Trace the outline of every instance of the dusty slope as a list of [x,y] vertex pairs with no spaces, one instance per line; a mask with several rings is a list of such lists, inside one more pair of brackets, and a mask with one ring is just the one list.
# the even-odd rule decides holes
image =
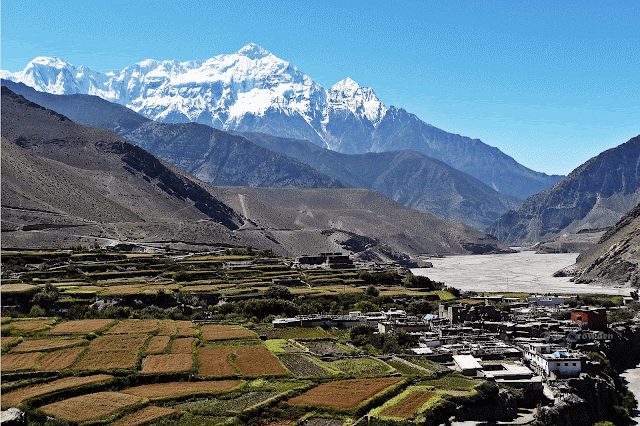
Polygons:
[[358,189],[298,189],[240,188],[224,188],[225,193],[217,194],[224,202],[243,214],[249,220],[235,233],[248,239],[266,236],[272,243],[272,248],[282,245],[290,251],[301,253],[314,253],[323,249],[339,250],[349,248],[365,251],[368,246],[382,252],[389,249],[396,252],[413,254],[424,253],[481,253],[505,250],[505,246],[492,237],[460,223],[450,222],[426,213],[405,207],[374,191]]
[[279,153],[254,144],[244,138],[200,124],[193,123],[171,124],[152,121],[121,105],[111,103],[95,96],[83,95],[54,95],[37,91],[23,84],[2,80],[2,84],[31,101],[65,115],[79,124],[105,128],[118,134],[156,156],[177,166],[203,181],[215,185],[232,185],[270,187],[324,187],[339,188],[343,185],[335,179],[314,169],[307,164]]
[[585,229],[603,228],[613,225],[628,211],[640,201],[640,135],[587,161],[554,186],[527,199],[515,210],[506,213],[493,223],[486,231],[508,244],[530,244],[551,239],[563,233],[575,233]]
[[163,162],[108,130],[78,125],[61,115],[32,103],[4,88],[2,94],[2,247],[52,247],[67,246],[75,242],[130,242],[161,245],[168,243],[199,247],[218,244],[251,245],[290,255],[345,249],[355,252],[370,250],[372,256],[384,257],[394,252],[419,253],[460,253],[493,251],[503,249],[495,239],[471,228],[407,208],[373,191],[336,189],[270,189],[239,187],[220,189],[201,182],[176,167]]
[[232,135],[200,124],[170,124],[154,122],[120,105],[111,103],[95,96],[81,95],[54,95],[37,91],[23,84],[2,80],[4,84],[31,100],[65,115],[78,123],[106,128],[117,133],[159,157],[187,171],[200,179],[213,185],[272,187],[342,187],[373,189],[404,205],[448,219],[461,222],[483,230],[503,213],[517,206],[520,200],[497,192],[477,179],[423,154],[411,150],[347,155],[319,147],[308,141],[281,138],[258,133]]
[[431,157],[412,150],[408,150],[360,154],[343,154],[319,147],[307,141],[281,138],[261,133],[242,133],[243,136],[257,144],[300,160],[333,177],[348,187],[355,188],[373,189],[408,207],[427,212],[446,219],[461,222],[478,229],[484,229],[502,214],[518,206],[521,200],[499,193],[475,178]]
[[155,223],[175,222],[174,227],[185,221],[201,221],[209,226],[211,235],[229,235],[223,239],[229,240],[240,219],[233,210],[215,198],[196,181],[175,173],[150,154],[107,130],[80,126],[63,116],[32,103],[2,87],[2,247],[38,246],[41,242],[47,246],[63,245],[64,241],[75,241],[89,236],[127,240],[125,228],[150,229],[140,234],[164,241],[167,235]]
[[594,282],[607,285],[629,285],[635,287],[640,287],[640,203],[625,215],[609,230],[603,235],[596,246],[580,254],[576,262],[576,282]]

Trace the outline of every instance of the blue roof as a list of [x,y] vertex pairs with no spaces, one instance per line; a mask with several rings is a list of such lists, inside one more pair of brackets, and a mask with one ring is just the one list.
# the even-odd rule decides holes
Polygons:
[[557,351],[552,354],[555,358],[569,357],[569,356],[566,352],[562,351]]

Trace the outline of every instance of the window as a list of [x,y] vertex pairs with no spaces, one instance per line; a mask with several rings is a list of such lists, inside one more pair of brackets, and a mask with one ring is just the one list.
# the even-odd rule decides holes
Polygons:
[[576,366],[576,365],[575,361],[572,365],[575,366]]
[[566,366],[568,366],[568,363],[563,364]]

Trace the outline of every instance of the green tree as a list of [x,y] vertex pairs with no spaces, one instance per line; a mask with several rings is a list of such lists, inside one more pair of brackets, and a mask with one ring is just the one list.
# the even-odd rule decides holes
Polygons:
[[57,301],[59,297],[59,292],[57,288],[50,283],[46,283],[44,288],[34,295],[31,300],[31,304],[36,305],[49,307],[53,305],[53,303]]
[[365,293],[366,295],[374,297],[378,297],[380,293],[380,291],[372,284],[366,288]]
[[379,311],[379,306],[369,301],[364,300],[364,301],[357,302],[353,307],[355,311],[368,312],[372,312]]
[[274,285],[269,287],[265,292],[265,298],[273,299],[292,300],[293,296],[290,291],[287,287],[278,285]]

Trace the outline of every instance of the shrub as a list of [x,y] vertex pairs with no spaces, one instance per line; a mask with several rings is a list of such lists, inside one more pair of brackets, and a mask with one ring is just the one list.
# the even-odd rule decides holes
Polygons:
[[265,293],[265,298],[271,299],[292,300],[293,296],[290,291],[287,287],[278,285],[274,285],[269,287]]
[[380,292],[373,284],[372,284],[368,286],[365,291],[365,294],[369,296],[375,297],[379,296]]

